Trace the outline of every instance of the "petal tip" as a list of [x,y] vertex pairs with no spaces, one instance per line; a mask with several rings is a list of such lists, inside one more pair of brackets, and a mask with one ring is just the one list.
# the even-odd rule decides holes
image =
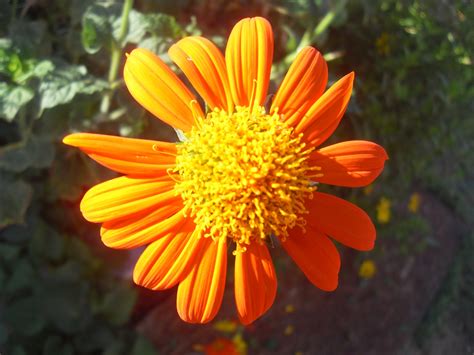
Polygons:
[[329,292],[333,292],[337,289],[338,285],[338,277],[337,275],[334,283],[334,284],[330,286],[325,288],[320,288],[322,287],[318,286],[322,291]]
[[143,284],[143,271],[142,269],[135,266],[132,276],[133,281],[136,285],[145,287]]
[[258,317],[251,317],[249,316],[243,317],[239,315],[239,320],[242,325],[247,326],[251,325]]
[[315,47],[311,46],[306,46],[301,49],[300,53],[304,53],[306,55],[310,55],[316,57],[314,58],[321,56],[321,54]]
[[249,19],[252,20],[264,23],[267,25],[270,25],[270,22],[265,18],[260,16],[256,16]]
[[66,145],[73,146],[77,146],[77,140],[78,134],[76,133],[74,134],[70,134],[66,136],[62,139],[62,143]]
[[352,91],[353,84],[354,84],[355,77],[355,73],[356,72],[352,71],[351,72],[345,75],[341,80],[347,85],[347,89]]
[[364,251],[369,251],[373,250],[375,246],[376,236],[376,230],[372,223],[373,229],[373,230],[368,240],[367,241],[366,245],[364,245],[364,247],[359,249],[359,250]]

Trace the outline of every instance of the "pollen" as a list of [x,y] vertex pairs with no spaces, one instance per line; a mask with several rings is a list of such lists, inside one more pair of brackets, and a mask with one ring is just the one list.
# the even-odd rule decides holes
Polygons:
[[214,238],[230,238],[236,242],[238,251],[245,251],[245,246],[255,241],[263,242],[273,235],[283,239],[288,236],[288,230],[296,225],[304,226],[303,215],[307,213],[304,203],[305,198],[311,198],[316,186],[308,179],[309,171],[307,160],[312,149],[308,149],[301,139],[302,135],[295,135],[292,128],[285,124],[278,113],[268,115],[263,107],[237,107],[234,113],[230,114],[222,109],[209,112],[205,118],[196,118],[198,122],[192,130],[186,134],[186,140],[179,145],[175,171],[180,174],[175,189],[182,196],[186,209],[195,222],[201,236]]

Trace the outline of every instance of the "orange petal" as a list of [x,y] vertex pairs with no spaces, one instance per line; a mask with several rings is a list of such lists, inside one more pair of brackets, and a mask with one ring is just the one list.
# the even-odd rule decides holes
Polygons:
[[164,236],[168,233],[175,233],[186,221],[183,211],[182,201],[174,202],[146,210],[139,213],[126,217],[106,222],[103,224],[100,232],[103,243],[110,248],[123,249],[135,248],[144,245],[148,244]]
[[354,74],[352,71],[333,85],[312,105],[301,120],[297,124],[295,130],[295,134],[304,133],[304,140],[310,145],[314,147],[323,143],[334,131],[337,127],[346,109],[351,96],[354,78]]
[[205,241],[202,246],[200,255],[196,258],[201,260],[194,267],[188,275],[179,285],[177,295],[177,308],[179,316],[185,321],[191,323],[207,323],[213,319],[219,310],[222,300],[224,290],[227,264],[227,247],[226,238],[219,238],[218,242],[208,238],[200,237]]
[[267,247],[263,244],[255,242],[247,246],[246,252],[238,252],[236,256],[235,265],[235,298],[239,317],[242,323],[246,325],[251,323],[262,315],[270,308],[274,301],[276,294],[277,284],[275,270]]
[[273,113],[278,108],[278,113],[282,115],[284,119],[289,125],[294,126],[298,123],[311,106],[322,94],[327,85],[328,71],[326,62],[320,53],[314,47],[304,47],[298,54],[295,60],[290,67],[274,98],[270,111]]
[[338,275],[340,268],[340,257],[337,249],[331,240],[323,234],[310,228],[304,233],[299,228],[295,228],[290,231],[289,235],[282,245],[287,252],[310,281],[319,288],[325,291],[332,291],[336,289],[338,284]]
[[79,148],[99,163],[111,169],[120,173],[137,176],[158,176],[167,174],[167,170],[174,168],[176,155],[176,144],[170,143],[139,139],[135,139],[105,135],[84,133],[77,133],[66,136],[63,140],[65,144]]
[[385,161],[388,157],[383,147],[368,141],[348,141],[332,145],[313,152],[308,161],[310,166],[320,166],[321,170],[315,172],[315,180],[323,183],[340,186],[355,187],[359,187],[367,185],[374,181],[383,170]]
[[195,226],[193,222],[189,221],[180,229],[178,233],[173,232],[154,242],[147,247],[138,260],[135,267],[133,277],[135,283],[150,289],[157,290],[169,289],[185,278],[192,268],[195,262],[195,258],[203,242],[204,238],[199,238],[194,234]]
[[225,59],[219,49],[210,41],[205,38],[196,36],[194,37],[187,37],[179,41],[170,48],[168,53],[171,58],[181,69],[198,92],[212,109],[223,109],[230,113],[233,108],[233,104],[231,96],[225,63]]
[[376,230],[369,216],[362,209],[351,203],[342,199],[328,194],[315,192],[313,200],[307,200],[307,207],[310,213],[306,218],[308,224],[317,230],[333,238],[339,242],[349,247],[359,250],[367,251],[373,249],[376,237]]
[[266,19],[259,17],[242,19],[234,27],[229,37],[226,49],[225,57],[232,96],[235,104],[240,106],[263,105],[267,94],[273,56],[273,32],[270,24]]
[[166,204],[177,199],[174,189],[175,182],[166,176],[150,179],[140,179],[123,176],[102,183],[95,186],[88,191],[82,199],[80,209],[86,219],[91,222],[104,222],[127,216],[151,208]]
[[194,96],[181,81],[166,65],[161,59],[148,50],[141,48],[137,48],[130,53],[127,58],[124,69],[124,79],[128,89],[133,97],[146,109],[159,118],[173,127],[180,129],[184,131],[189,131],[193,125],[195,114],[203,117],[203,113]]

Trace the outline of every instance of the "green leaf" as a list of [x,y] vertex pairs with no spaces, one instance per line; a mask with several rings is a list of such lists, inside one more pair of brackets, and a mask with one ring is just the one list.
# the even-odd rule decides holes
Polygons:
[[15,262],[15,266],[12,271],[14,272],[9,279],[6,285],[5,290],[10,294],[14,294],[19,291],[31,288],[31,282],[36,277],[35,272],[30,262],[25,258],[23,258]]
[[102,264],[101,260],[93,255],[89,246],[78,238],[69,238],[67,246],[68,252],[73,259],[79,264],[83,266],[83,267],[87,266],[88,270],[94,272],[98,270]]
[[84,274],[83,270],[85,266],[74,260],[68,260],[66,263],[55,269],[51,271],[51,276],[59,281],[70,282],[81,282],[81,278],[82,278]]
[[107,348],[109,344],[115,343],[116,339],[111,328],[106,325],[103,321],[95,321],[81,333],[76,335],[74,338],[74,343],[78,353],[94,353]]
[[0,118],[6,119],[8,121],[12,121],[20,109],[29,102],[34,96],[34,92],[30,88],[23,86],[9,85],[3,82],[0,85]]
[[109,40],[111,31],[110,21],[110,17],[115,18],[121,12],[113,12],[112,10],[118,9],[118,6],[114,6],[98,4],[95,4],[88,7],[82,18],[82,27],[81,38],[84,49],[90,54],[94,54],[100,50],[103,46]]
[[43,355],[72,355],[74,354],[74,350],[72,346],[72,345],[63,342],[61,338],[56,335],[52,335],[47,338],[43,348]]
[[18,83],[24,83],[29,79],[35,77],[41,79],[54,70],[55,66],[52,61],[48,60],[42,60],[38,61],[33,59],[26,62],[27,64],[26,68],[23,72],[18,74],[14,77],[14,81]]
[[60,260],[64,253],[65,245],[64,241],[64,237],[59,234],[52,228],[47,224],[43,222],[36,222],[35,225],[35,229],[29,248],[31,255],[55,262]]
[[131,354],[132,355],[155,355],[157,352],[153,345],[149,340],[144,337],[140,335],[138,335],[138,337],[135,342],[132,349]]
[[4,39],[0,39],[0,72],[6,75],[13,82],[19,84],[24,84],[29,79],[33,77],[42,78],[48,73],[54,69],[54,65],[51,60],[46,59],[40,60],[30,57],[22,52],[20,49],[9,40]]
[[139,42],[139,46],[140,48],[144,48],[149,50],[157,54],[165,52],[168,47],[168,42],[167,40],[160,37],[148,37]]
[[49,60],[43,60],[36,63],[33,71],[35,76],[39,78],[42,78],[47,74],[52,71],[55,67],[53,63]]
[[123,341],[117,340],[111,343],[110,343],[106,350],[103,353],[103,355],[123,355],[126,347]]
[[109,4],[94,4],[88,7],[82,18],[82,27],[81,38],[84,49],[90,54],[97,53],[103,46],[109,46],[112,41],[119,45],[120,49],[124,47],[126,43],[138,43],[145,35],[148,23],[145,20],[145,16],[139,12],[132,9],[129,14],[127,31],[124,38],[120,38],[122,22],[122,4],[115,3]]
[[10,226],[2,231],[0,239],[10,243],[19,245],[29,241],[34,234],[37,228],[38,224],[38,220],[37,215],[33,212],[26,214],[24,224],[19,224]]
[[46,256],[49,260],[54,261],[59,261],[64,253],[64,240],[62,236],[57,233],[54,229],[48,228],[49,230],[46,236],[46,245],[48,246],[45,251]]
[[42,330],[46,322],[43,315],[37,298],[33,296],[29,296],[25,298],[16,299],[3,310],[5,322],[16,332],[29,336],[36,334]]
[[167,43],[184,35],[185,32],[173,16],[162,14],[149,14],[145,15],[132,9],[129,14],[127,31],[124,38],[120,38],[122,19],[122,4],[94,4],[88,7],[83,16],[81,37],[84,48],[88,53],[92,54],[96,53],[105,46],[109,46],[113,40],[121,49],[128,43],[133,43],[141,45],[145,41],[146,48],[153,49],[157,48],[160,44]]
[[[145,35],[147,30],[148,24],[145,16],[139,12],[132,9],[129,14],[127,33],[121,44],[119,43],[122,48],[128,43],[139,43]],[[114,22],[112,26],[114,39],[117,41],[119,40],[121,23],[121,19],[119,16]]]
[[173,41],[178,39],[186,34],[186,31],[179,25],[174,17],[160,13],[158,14],[149,14],[143,15],[142,22],[145,30],[148,35],[144,35],[141,39],[135,38],[135,43],[137,43],[139,47],[147,48],[153,52],[159,54],[165,53]]
[[20,252],[20,247],[15,245],[3,244],[4,243],[0,244],[0,260],[5,262],[8,263],[13,262],[18,256]]
[[154,14],[149,14],[143,15],[143,19],[145,23],[146,30],[153,36],[172,39],[170,40],[176,39],[184,35],[186,33],[173,16],[168,15],[160,13],[156,13]]
[[123,285],[118,285],[106,295],[100,308],[100,312],[108,321],[114,325],[122,325],[127,322],[130,316],[136,301],[137,295],[134,289]]
[[69,103],[78,94],[91,94],[105,90],[108,86],[106,82],[96,78],[87,74],[87,70],[84,66],[64,65],[46,76],[41,82],[38,89],[40,98],[40,113],[45,109],[51,108],[63,104]]
[[26,351],[20,346],[18,345],[14,347],[11,353],[11,355],[28,355]]
[[[6,279],[7,277],[5,272],[1,266],[0,264],[0,289],[4,289],[6,283]],[[1,328],[2,324],[0,322],[0,337],[1,339]],[[0,339],[0,344],[1,344],[1,340]]]
[[68,334],[72,334],[83,330],[91,320],[91,314],[88,303],[89,289],[89,285],[85,282],[80,283],[72,282],[63,282],[52,277],[52,275],[47,275],[52,279],[45,278],[37,290],[36,299],[40,300],[41,304],[41,308],[44,313],[44,317],[51,322],[57,328],[63,332]]
[[11,41],[3,39],[0,42],[0,72],[10,77],[15,77],[15,75],[21,74],[23,70],[23,66],[22,61],[15,48],[13,48]]
[[33,168],[40,169],[49,167],[53,161],[55,152],[53,143],[47,140],[34,137],[26,142],[20,142],[8,145],[0,148],[0,169],[11,172],[20,173],[24,171],[28,168]]
[[20,180],[16,180],[4,174],[0,174],[0,229],[6,226],[23,222],[26,211],[31,201],[33,193],[32,187],[28,184]]
[[5,344],[8,339],[8,330],[4,323],[0,323],[0,345],[1,345]]

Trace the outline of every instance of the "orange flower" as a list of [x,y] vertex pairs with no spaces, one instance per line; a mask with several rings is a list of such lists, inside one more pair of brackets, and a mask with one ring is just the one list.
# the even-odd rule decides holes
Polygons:
[[243,324],[249,324],[266,312],[274,301],[277,285],[274,267],[267,246],[270,238],[277,239],[312,283],[323,290],[330,291],[337,287],[341,256],[328,235],[347,246],[360,250],[372,250],[375,239],[375,228],[367,214],[353,204],[325,193],[316,192],[316,182],[349,187],[360,187],[371,183],[382,171],[387,155],[382,147],[369,141],[348,141],[317,149],[336,129],[345,111],[351,95],[354,73],[347,74],[324,93],[327,83],[327,66],[321,54],[312,47],[303,48],[291,66],[268,110],[263,107],[267,96],[273,52],[273,35],[269,21],[259,17],[244,19],[237,23],[230,35],[224,57],[213,43],[203,37],[186,37],[169,49],[170,58],[178,65],[207,104],[208,112],[204,113],[193,94],[159,58],[145,49],[134,49],[128,57],[124,69],[124,78],[131,95],[146,109],[180,131],[185,138],[178,144],[84,133],[66,136],[64,143],[81,149],[100,164],[125,175],[97,185],[87,192],[81,203],[81,210],[87,221],[102,223],[101,238],[108,247],[123,249],[148,245],[138,261],[134,271],[134,282],[156,291],[178,285],[177,308],[181,319],[193,323],[206,323],[214,318],[221,304],[225,284],[228,244],[235,244],[235,297],[238,315]]
[[218,338],[203,347],[203,351],[205,355],[239,355],[241,354],[232,340],[225,338]]

